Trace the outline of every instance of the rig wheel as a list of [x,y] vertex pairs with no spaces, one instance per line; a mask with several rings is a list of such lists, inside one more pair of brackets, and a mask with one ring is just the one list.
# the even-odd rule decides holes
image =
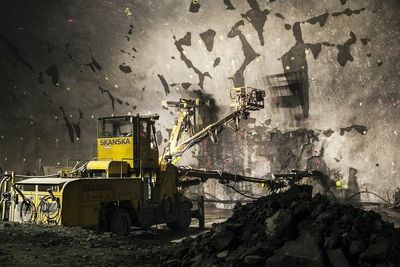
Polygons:
[[131,220],[128,212],[124,209],[116,209],[111,215],[109,223],[109,231],[116,234],[121,235],[126,235],[128,234],[131,227]]
[[191,212],[191,208],[190,204],[185,202],[186,203],[182,203],[178,211],[177,217],[177,221],[169,223],[167,223],[167,225],[170,229],[178,231],[183,231],[188,229],[191,223],[191,217],[192,219]]

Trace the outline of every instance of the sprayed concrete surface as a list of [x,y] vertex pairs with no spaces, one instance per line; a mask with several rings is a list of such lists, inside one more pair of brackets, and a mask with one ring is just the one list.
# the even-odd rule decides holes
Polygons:
[[[391,198],[396,187],[400,187],[399,132],[400,95],[398,90],[400,66],[399,1],[351,0],[259,1],[255,0],[201,1],[199,6],[191,6],[189,1],[174,0],[162,1],[80,1],[48,0],[37,2],[19,0],[3,2],[0,12],[0,169],[27,173],[37,173],[40,166],[66,164],[67,159],[90,159],[96,155],[95,146],[96,118],[103,116],[156,112],[160,114],[157,137],[161,152],[169,136],[176,113],[161,108],[160,101],[197,96],[212,99],[213,106],[206,106],[203,121],[209,123],[229,112],[225,89],[245,85],[265,89],[267,93],[267,107],[244,124],[238,133],[224,132],[216,146],[207,141],[185,155],[182,164],[259,176],[269,173],[308,168],[321,170],[353,191],[366,189]],[[231,192],[210,181],[202,190],[224,200],[234,198]],[[374,197],[364,194],[363,201],[376,201]]]

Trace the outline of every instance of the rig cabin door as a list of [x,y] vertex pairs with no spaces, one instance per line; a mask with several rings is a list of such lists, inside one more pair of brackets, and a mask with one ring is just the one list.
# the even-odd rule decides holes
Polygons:
[[145,118],[140,118],[138,125],[138,131],[137,135],[139,140],[138,139],[139,149],[138,153],[141,163],[141,168],[143,169],[155,171],[158,167],[158,148],[155,135],[155,130],[154,123],[151,119]]
[[143,185],[143,191],[144,202],[148,201],[152,199],[152,193],[157,173],[158,173],[158,150],[157,143],[155,137],[154,121],[149,118],[139,118],[138,125],[138,134],[137,132],[139,149],[137,156],[139,154],[142,175]]

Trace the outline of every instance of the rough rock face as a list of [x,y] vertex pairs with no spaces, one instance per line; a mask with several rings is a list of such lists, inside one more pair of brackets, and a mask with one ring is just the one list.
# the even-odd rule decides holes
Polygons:
[[318,194],[312,198],[312,188],[308,186],[296,186],[283,193],[263,197],[247,205],[235,207],[232,217],[224,223],[216,225],[212,230],[199,236],[194,239],[188,238],[181,243],[170,247],[162,252],[159,266],[298,266],[398,266],[398,255],[400,251],[400,233],[393,225],[382,220],[377,213],[361,210],[354,207],[331,202],[325,197]]
[[[105,0],[95,1],[14,0],[1,2],[0,13],[0,169],[22,173],[38,173],[40,166],[65,165],[68,159],[91,159],[96,156],[96,119],[102,116],[133,114],[160,113],[157,138],[160,146],[165,145],[177,114],[163,109],[160,101],[194,97],[195,93],[210,95],[218,109],[207,113],[210,122],[229,113],[229,102],[225,89],[243,84],[267,90],[266,108],[252,115],[253,121],[242,122],[246,130],[234,135],[230,132],[224,132],[219,144],[205,143],[194,154],[186,153],[183,159],[194,167],[218,169],[259,177],[266,173],[305,167],[304,158],[320,170],[328,169],[347,180],[350,168],[359,171],[352,181],[353,187],[365,189],[384,195],[400,186],[399,129],[400,96],[399,92],[400,52],[400,2],[396,0],[318,0],[288,1],[234,0],[202,1],[197,13],[189,11],[191,1],[174,0],[162,1]],[[301,136],[309,132],[318,136],[319,141],[302,140]],[[382,183],[375,183],[377,176]]]

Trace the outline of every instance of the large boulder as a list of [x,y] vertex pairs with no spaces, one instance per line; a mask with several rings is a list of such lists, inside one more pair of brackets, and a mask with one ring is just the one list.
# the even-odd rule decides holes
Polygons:
[[290,224],[292,217],[291,213],[285,210],[278,210],[273,216],[266,218],[265,223],[265,233],[268,238],[272,240],[276,239],[280,237],[284,231]]
[[330,263],[332,266],[333,267],[348,267],[350,266],[342,250],[340,249],[328,249],[326,252],[327,255]]
[[320,267],[324,265],[323,257],[317,239],[308,232],[304,232],[295,240],[288,242],[271,257],[267,260],[265,265],[266,267],[279,266],[279,267],[283,266],[288,267],[292,266],[313,267]]

